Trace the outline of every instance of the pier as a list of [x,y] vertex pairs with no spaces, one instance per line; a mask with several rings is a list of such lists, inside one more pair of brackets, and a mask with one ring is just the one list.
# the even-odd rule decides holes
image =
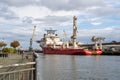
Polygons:
[[[113,78],[116,78],[116,80],[119,80],[117,79],[116,74],[118,76],[118,74],[115,73],[117,72],[111,72],[115,69],[113,67],[119,72],[119,67],[114,65],[113,64],[116,64],[116,61],[119,62],[119,56],[86,56],[68,55],[42,55],[32,52],[25,52],[24,55],[18,54],[12,54],[7,56],[9,57],[0,57],[0,76],[0,80],[58,80],[56,79],[63,80],[77,80],[81,79],[92,80],[109,80],[111,75],[113,75]],[[113,61],[112,62],[108,59],[113,59]],[[98,70],[102,70],[100,72],[96,71]],[[107,70],[109,66],[109,68],[111,69],[109,70]],[[97,76],[94,76],[94,74],[97,74]],[[103,76],[103,77],[99,77],[99,75]],[[102,65],[103,63],[107,63],[103,65]],[[110,67],[111,63],[113,66],[111,66]],[[106,71],[107,73],[107,74],[105,73]],[[78,73],[78,75],[75,74]],[[110,63],[110,64],[106,64],[109,63]],[[106,76],[105,78],[104,75]],[[63,75],[64,74],[66,75]],[[108,74],[110,75],[107,75]]]
[[0,57],[0,80],[37,80],[37,59],[38,55],[36,53],[30,52],[29,53],[21,54],[23,55],[19,54],[11,54],[7,56],[9,57]]
[[[102,48],[103,54],[101,55],[120,55],[120,42],[111,42],[109,43],[102,43]],[[93,44],[83,44],[79,46],[81,46],[89,49],[93,49],[91,48],[95,45]]]

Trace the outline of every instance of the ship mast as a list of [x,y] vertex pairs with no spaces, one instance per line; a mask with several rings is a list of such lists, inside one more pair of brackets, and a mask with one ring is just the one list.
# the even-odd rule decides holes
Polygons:
[[76,40],[77,32],[77,26],[76,28],[77,19],[75,15],[73,18],[73,36],[70,38],[72,38],[73,48],[77,48]]

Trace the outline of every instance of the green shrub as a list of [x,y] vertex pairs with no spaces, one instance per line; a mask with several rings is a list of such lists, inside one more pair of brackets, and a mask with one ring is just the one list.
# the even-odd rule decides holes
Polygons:
[[9,48],[9,53],[14,53],[15,49],[13,48]]
[[2,51],[2,53],[17,53],[19,51],[13,48],[3,48]]
[[9,53],[10,52],[9,48],[3,48],[2,51],[4,53]]

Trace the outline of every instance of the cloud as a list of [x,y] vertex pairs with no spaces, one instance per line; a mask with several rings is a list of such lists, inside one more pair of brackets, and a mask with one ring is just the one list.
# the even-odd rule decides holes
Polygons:
[[57,26],[57,25],[61,26],[61,24],[69,21],[70,19],[70,17],[66,17],[62,16],[64,17],[60,16],[47,16],[43,19],[37,19],[37,18],[34,20],[43,22],[44,25],[49,26]]
[[87,13],[91,15],[93,15],[99,17],[110,16],[114,15],[118,15],[119,17],[120,13],[120,8],[117,8],[109,6],[102,6],[98,7],[95,7],[97,8],[91,7],[86,10],[86,14]]
[[37,0],[1,0],[1,3],[5,4],[9,6],[16,6],[17,7],[29,5],[37,3]]
[[61,10],[57,11],[53,11],[48,8],[40,6],[31,5],[31,6],[17,7],[12,7],[10,8],[11,10],[12,11],[21,18],[28,17],[38,18],[42,19],[48,16],[61,16],[68,17],[69,15],[69,17],[74,15],[78,15],[81,13],[79,11],[75,10],[69,11]]
[[1,17],[5,19],[18,19],[18,17],[14,14],[15,13],[11,11],[8,7],[9,6],[0,5],[0,17]]
[[33,20],[33,18],[31,17],[24,17],[23,20],[24,23],[28,23],[31,24]]
[[97,6],[104,5],[104,4],[103,0],[90,0],[92,1],[86,0],[58,0],[60,1],[56,0],[48,0],[50,1],[46,0],[41,0],[42,7],[43,6],[45,6],[53,10],[82,10],[80,9],[93,6]]
[[52,13],[50,9],[49,11],[49,9],[45,7],[41,7],[32,5],[27,5],[29,6],[15,7],[11,7],[10,9],[17,15],[21,18],[28,17],[39,18],[43,18],[48,15]]
[[90,24],[97,26],[97,25],[101,25],[103,23],[99,22],[93,22]]
[[101,6],[105,5],[104,0],[90,0],[92,1],[86,0],[73,0],[75,1],[71,0],[11,0],[13,1],[7,0],[1,0],[1,3],[4,4],[9,5],[7,6],[19,7],[23,7],[33,5],[40,6],[41,7],[42,6],[50,9],[51,10],[59,10],[57,11],[62,10],[79,10],[83,9],[87,7],[96,6]]
[[[98,29],[94,29],[90,30],[86,29],[80,30],[78,32],[78,39],[83,42],[85,43],[89,42],[88,43],[92,42],[90,41],[92,37],[92,36],[101,37],[105,37],[105,42],[110,42],[114,40],[116,41],[120,41],[119,39],[120,37],[119,33],[120,35],[120,28],[110,27],[106,27],[108,28]],[[85,40],[85,41],[84,42],[84,40]]]
[[[120,20],[119,18],[120,14],[120,8],[119,4],[120,4],[119,0],[73,0],[1,0],[0,7],[0,31],[1,29],[0,35],[1,37],[5,37],[8,39],[7,40],[11,41],[14,39],[20,40],[23,44],[26,44],[26,42],[28,47],[29,43],[29,39],[31,36],[33,30],[33,26],[35,25],[37,26],[37,30],[35,40],[40,38],[43,37],[44,31],[42,30],[50,28],[51,27],[54,29],[60,30],[60,32],[58,32],[60,35],[62,39],[63,37],[63,30],[66,30],[68,35],[68,37],[70,37],[72,33],[73,15],[74,17],[74,15],[78,17],[77,25],[79,26],[78,29],[79,33],[78,34],[78,40],[86,43],[87,42],[91,42],[90,39],[93,35],[97,36],[101,36],[106,37],[105,41],[112,41],[113,39],[119,41],[120,36],[117,34],[120,34],[120,28],[119,30]],[[112,35],[112,39],[111,37]]]
[[[19,7],[21,8],[15,7],[11,7],[11,9],[18,17],[19,15],[20,20],[22,20],[22,22],[37,24],[38,26],[38,24],[46,26],[54,26],[52,25],[56,26],[62,24],[66,24],[64,25],[68,24],[65,22],[70,22],[68,21],[73,19],[71,18],[75,15],[79,15],[79,11],[73,10],[75,11],[63,11],[65,10],[59,11],[52,11],[49,9],[44,7],[32,6],[25,6],[23,7]],[[63,20],[67,19],[66,20],[66,21]]]

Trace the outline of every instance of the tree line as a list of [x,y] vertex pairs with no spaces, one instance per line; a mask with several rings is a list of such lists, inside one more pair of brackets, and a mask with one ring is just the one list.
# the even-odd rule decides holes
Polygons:
[[20,46],[20,42],[18,41],[12,41],[10,44],[11,47],[10,48],[6,47],[7,45],[5,42],[1,41],[0,40],[0,45],[1,53],[16,53],[17,52],[16,48]]

